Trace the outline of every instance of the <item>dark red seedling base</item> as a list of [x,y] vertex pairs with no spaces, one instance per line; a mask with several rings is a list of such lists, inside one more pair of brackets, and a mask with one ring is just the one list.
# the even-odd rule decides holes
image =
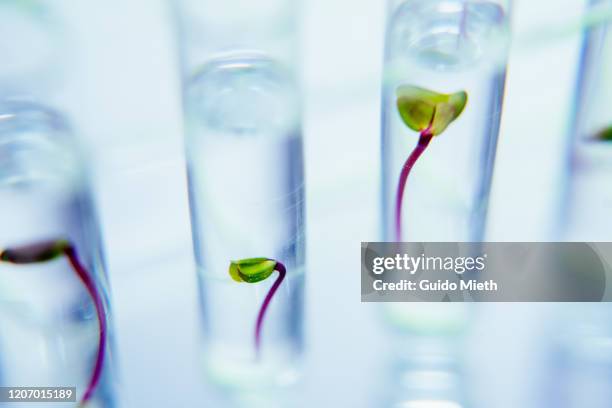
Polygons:
[[260,308],[256,322],[254,339],[255,347],[257,358],[259,358],[261,345],[261,332],[265,315],[270,303],[286,275],[286,270],[285,266],[281,263],[277,261],[276,264],[275,269],[278,273],[278,277],[271,287],[266,296]]

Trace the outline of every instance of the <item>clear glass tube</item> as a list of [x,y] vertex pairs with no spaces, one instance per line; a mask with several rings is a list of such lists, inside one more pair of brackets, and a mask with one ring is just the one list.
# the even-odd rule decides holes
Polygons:
[[[570,128],[565,193],[561,198],[561,211],[558,223],[561,238],[568,241],[607,242],[612,239],[612,218],[609,213],[612,207],[612,114],[609,108],[612,95],[612,2],[608,0],[590,0],[585,10],[586,15],[608,16],[584,27],[580,60],[575,91],[575,105]],[[556,337],[555,373],[560,402],[563,407],[587,406],[596,408],[608,406],[610,399],[610,381],[612,377],[612,327],[610,323],[612,309],[608,303],[559,305],[556,311],[555,330],[561,334]],[[584,22],[593,20],[587,17]]]
[[0,272],[0,386],[77,386],[77,399],[103,407],[114,407],[108,286],[104,271],[98,227],[80,160],[69,128],[63,116],[41,106],[24,102],[0,102]]
[[[385,241],[482,241],[500,119],[505,77],[506,48],[508,37],[508,8],[506,2],[459,0],[390,0],[388,6],[382,97],[382,230]],[[459,357],[454,346],[464,333],[470,320],[469,305],[452,303],[424,304],[385,304],[382,309],[385,320],[400,336],[399,340],[407,344],[417,341],[432,345],[432,356],[445,355],[451,360]],[[445,118],[439,115],[448,108],[454,114]],[[425,119],[419,117],[419,112],[425,112]],[[410,356],[405,357],[411,365]]]
[[[210,61],[191,77],[185,88],[186,141],[192,226],[204,321],[206,350],[206,365],[210,378],[219,385],[242,388],[266,388],[292,383],[296,378],[302,343],[302,313],[304,278],[304,192],[300,106],[295,81],[284,66],[262,54],[248,52]],[[287,276],[279,270],[267,279],[255,283],[237,282],[229,274],[231,262],[258,257],[268,258],[285,267]]]
[[[407,0],[402,2],[391,1],[387,24],[385,61],[382,98],[382,163],[383,235],[386,241],[482,241],[499,125],[505,77],[505,51],[507,39],[508,11],[503,3],[494,1],[434,0],[427,1]],[[419,134],[425,132],[429,119],[421,129],[410,129],[400,114],[398,104],[402,89],[420,88],[441,95],[459,93],[468,99],[462,110],[455,108],[457,115],[441,133],[432,135],[423,149]]]
[[227,54],[257,52],[265,54],[290,69],[295,68],[298,57],[296,19],[300,0],[260,0],[249,2],[238,0],[226,0],[222,2],[215,0],[180,0],[171,2],[174,11],[179,40],[179,48],[181,56],[184,79],[186,80],[203,64],[212,59],[223,57]]
[[[612,111],[608,108],[612,97],[612,42],[611,23],[604,20],[599,24],[586,28],[584,32],[579,73],[577,81],[575,114],[571,131],[571,140],[569,152],[568,184],[566,195],[563,199],[564,211],[559,221],[566,239],[592,241],[609,241],[612,237],[612,218],[610,214],[612,199],[612,186],[609,181],[612,174]],[[598,7],[612,7],[612,0],[590,0],[589,8],[594,9]]]
[[393,364],[389,365],[382,390],[381,395],[384,395],[376,406],[388,408],[415,407],[465,408],[471,406],[467,402],[469,393],[466,384],[464,370],[456,361],[446,361],[444,356],[437,353],[433,355],[429,354],[430,360],[426,363],[414,363],[407,365],[397,362],[395,356],[406,352],[407,347],[415,347],[410,354],[414,355],[426,355],[436,347],[426,343],[431,339],[421,339],[420,341],[401,344],[401,349],[394,350],[393,357]]
[[56,98],[54,94],[58,92],[57,85],[66,70],[68,43],[65,31],[65,22],[57,9],[57,4],[44,0],[33,0],[29,1],[0,1],[0,53],[3,57],[3,62],[0,67],[0,95],[21,95],[25,94],[48,98]]
[[552,392],[547,393],[549,406],[554,406],[566,408],[575,408],[582,407],[603,408],[608,406],[612,393],[610,385],[612,378],[612,327],[610,320],[612,309],[609,303],[574,303],[556,305],[556,313],[553,317],[554,324],[552,333],[548,333],[552,341],[548,358]]
[[298,376],[302,341],[304,274],[304,191],[300,96],[295,76],[297,47],[296,0],[266,0],[249,3],[233,0],[227,2],[180,0],[174,4],[179,35],[183,82],[183,102],[191,218],[203,318],[205,365],[209,378],[214,384],[236,390],[263,391],[294,383]]

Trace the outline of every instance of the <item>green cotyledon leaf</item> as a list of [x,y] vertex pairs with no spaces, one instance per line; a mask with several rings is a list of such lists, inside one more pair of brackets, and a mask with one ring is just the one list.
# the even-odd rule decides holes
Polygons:
[[61,240],[49,241],[44,241],[22,246],[7,249],[3,251],[0,251],[0,261],[3,261],[16,264],[29,264],[49,261],[57,258],[63,255],[65,250],[71,245],[66,240],[60,239]]
[[396,93],[397,99],[397,107],[403,122],[411,129],[418,132],[422,132],[428,129],[431,134],[435,136],[441,134],[463,111],[467,103],[467,94],[464,90],[451,94],[445,94],[439,93],[415,86],[407,85],[398,86]]
[[256,283],[266,279],[274,272],[277,262],[267,258],[249,258],[230,262],[229,273],[232,279],[238,282]]
[[610,126],[606,128],[597,133],[596,138],[597,140],[604,141],[612,141],[612,126]]

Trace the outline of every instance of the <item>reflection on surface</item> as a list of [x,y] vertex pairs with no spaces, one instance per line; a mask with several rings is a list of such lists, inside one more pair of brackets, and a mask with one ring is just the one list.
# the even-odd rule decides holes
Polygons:
[[463,368],[460,357],[462,335],[429,335],[421,336],[412,334],[397,337],[392,352],[384,387],[380,392],[383,397],[385,407],[394,408],[459,408],[466,407],[466,402]]

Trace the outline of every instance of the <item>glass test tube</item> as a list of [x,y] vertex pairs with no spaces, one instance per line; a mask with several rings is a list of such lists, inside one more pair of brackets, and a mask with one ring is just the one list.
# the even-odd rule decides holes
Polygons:
[[[612,96],[612,24],[610,17],[584,28],[580,64],[577,79],[574,114],[570,130],[566,194],[562,199],[562,212],[558,223],[562,238],[569,241],[608,242],[612,239],[612,187],[610,181],[612,174],[612,113],[609,108],[609,101]],[[612,379],[612,328],[610,321],[612,309],[608,303],[585,303],[558,306],[555,326],[560,335],[556,337],[556,359],[555,374],[558,378],[555,382],[558,406],[570,408],[584,406],[596,408],[608,406],[610,399],[610,383]],[[590,0],[584,12],[601,16],[610,15],[612,0]]]
[[[612,236],[612,218],[609,213],[612,208],[612,186],[609,179],[612,174],[612,112],[609,108],[609,102],[612,97],[612,34],[609,30],[612,26],[608,20],[588,28],[584,32],[580,66],[575,98],[576,104],[570,144],[567,195],[564,199],[565,203],[565,211],[559,221],[566,239],[584,241],[609,241]],[[603,7],[612,8],[612,0],[590,0],[588,11]]]
[[[419,1],[415,0],[389,0],[388,5],[382,96],[382,230],[384,241],[458,241],[482,241],[500,119],[505,79],[506,46],[508,39],[508,3],[498,1],[444,0]],[[442,354],[452,361],[456,355],[458,341],[470,322],[468,305],[448,303],[427,304],[399,303],[383,305],[383,316],[394,330],[409,337],[400,340],[430,345],[421,351],[417,365],[432,363]],[[427,119],[423,129],[411,129],[399,112],[399,98],[407,89],[418,98],[423,98],[423,90],[431,94],[463,94],[467,101],[452,122],[441,132],[422,143],[428,129],[436,128],[433,117]],[[413,360],[414,355],[406,355],[406,359]]]
[[[292,19],[294,2],[273,0],[232,7],[236,2],[221,3],[182,1],[178,7],[183,68],[185,131],[192,226],[203,316],[206,369],[210,380],[217,385],[241,389],[267,389],[293,383],[298,377],[302,340],[304,273],[304,192],[300,99],[294,72],[295,25]],[[229,273],[231,262],[250,258],[266,258],[277,262],[277,268],[269,277],[257,282],[236,281]],[[281,279],[280,264],[287,270]],[[252,29],[236,30],[236,26]]]
[[215,0],[178,0],[172,2],[179,40],[179,50],[184,83],[207,61],[231,55],[247,54],[254,51],[262,53],[290,69],[295,69],[298,58],[297,15],[299,0],[259,0],[248,2],[240,0],[226,0],[222,2]]
[[0,52],[3,62],[0,66],[0,95],[4,97],[25,94],[48,98],[53,94],[53,99],[58,91],[57,86],[66,70],[67,50],[70,49],[65,31],[65,22],[57,9],[57,4],[44,0],[33,0],[29,1],[0,1]]
[[[70,130],[62,116],[41,106],[24,102],[12,101],[0,103],[0,260],[0,386],[77,386],[77,401],[87,401],[99,407],[114,407],[113,390],[108,287],[105,275],[98,228],[83,171]],[[71,403],[57,406],[75,406]]]
[[[499,125],[505,77],[505,50],[507,39],[508,11],[504,4],[497,1],[441,0],[419,1],[390,1],[386,38],[382,101],[382,136],[383,234],[386,241],[482,241]],[[419,140],[419,132],[409,128],[398,113],[398,95],[403,87],[416,87],[443,94],[465,92],[468,101],[458,116],[442,133],[433,136],[428,145],[415,162],[409,163]],[[401,182],[403,169],[412,164],[412,169],[405,182]]]

